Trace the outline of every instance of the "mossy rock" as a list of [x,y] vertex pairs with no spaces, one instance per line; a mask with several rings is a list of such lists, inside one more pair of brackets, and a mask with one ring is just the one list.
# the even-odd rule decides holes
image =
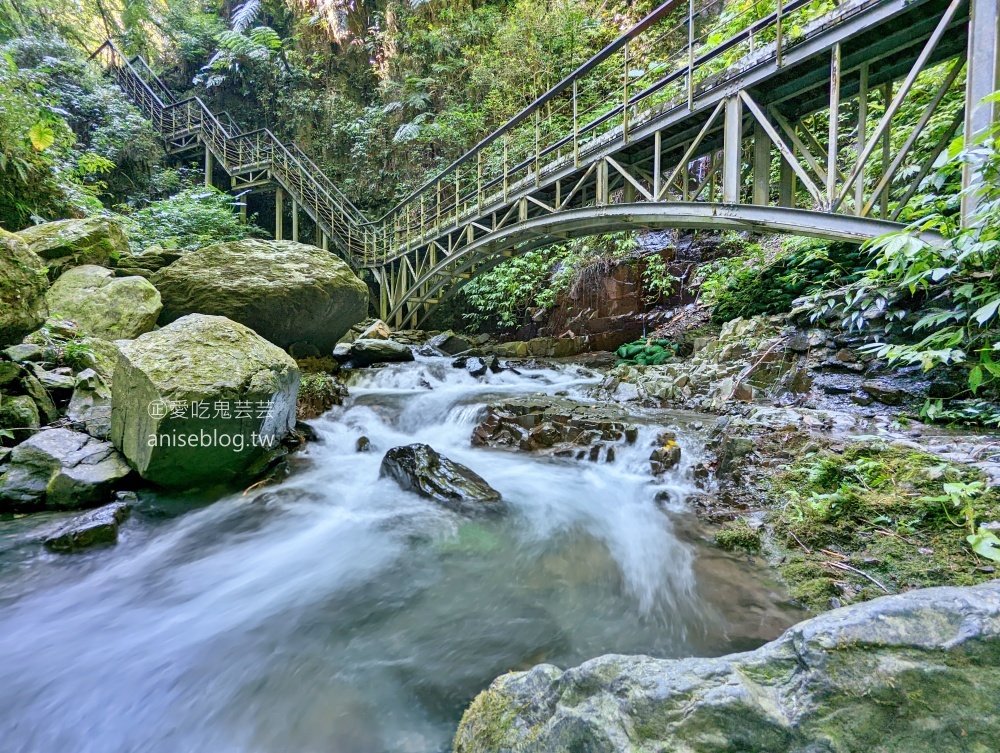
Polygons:
[[47,315],[45,293],[48,287],[45,262],[31,250],[20,236],[0,229],[0,347],[16,343],[43,323]]
[[40,418],[38,407],[29,395],[19,395],[13,396],[0,393],[0,429],[11,431],[16,442],[23,441],[32,435],[40,426]]
[[347,394],[346,388],[339,384],[334,377],[329,374],[317,372],[302,373],[297,398],[297,418],[302,421],[317,418],[336,406],[341,405]]
[[153,329],[162,308],[160,294],[150,282],[139,276],[116,277],[112,270],[94,265],[85,265],[68,270],[57,279],[45,295],[50,316],[73,321],[77,326],[81,334],[109,340],[132,339]]
[[111,439],[142,477],[159,485],[176,488],[226,482],[242,477],[255,461],[272,449],[294,427],[299,371],[291,357],[246,327],[223,317],[192,314],[129,342],[120,342],[120,357],[113,377]]
[[724,549],[731,551],[741,550],[751,554],[759,551],[762,546],[762,538],[760,529],[751,527],[742,517],[737,520],[725,523],[721,529],[716,533],[715,538],[717,545]]
[[312,344],[323,354],[328,354],[353,324],[365,318],[368,307],[368,289],[347,264],[332,254],[315,247],[290,241],[245,240],[212,245],[190,252],[152,276],[151,281],[160,292],[163,302],[160,324],[166,324],[190,313],[224,316],[242,324],[278,346],[287,349],[294,344]]
[[456,753],[579,751],[702,753],[828,751],[878,751],[882,753],[993,751],[1000,711],[1000,580],[974,587],[925,589],[842,608],[793,626],[784,635],[754,651],[716,658],[658,659],[645,656],[602,655],[566,672],[546,664],[500,677],[471,703],[458,728],[453,748]]
[[121,225],[114,219],[107,217],[91,217],[84,219],[73,219],[51,222],[27,228],[17,233],[32,251],[44,260],[48,267],[49,280],[54,280],[67,269],[82,265],[114,266],[118,259],[130,253],[129,242]]

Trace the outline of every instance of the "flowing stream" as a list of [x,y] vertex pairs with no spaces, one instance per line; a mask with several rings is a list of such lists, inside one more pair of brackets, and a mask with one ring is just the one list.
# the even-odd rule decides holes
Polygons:
[[[7,753],[195,753],[434,753],[447,750],[463,707],[497,675],[546,662],[568,667],[604,653],[643,653],[658,656],[714,655],[758,646],[798,618],[759,566],[705,545],[683,498],[694,489],[684,472],[700,454],[704,437],[683,427],[698,417],[669,414],[643,417],[639,440],[606,463],[535,457],[525,453],[471,447],[469,438],[487,403],[506,397],[562,392],[583,399],[598,377],[574,365],[472,377],[441,359],[423,359],[358,374],[348,404],[312,423],[321,438],[293,459],[293,474],[284,483],[240,496],[143,494],[116,547],[72,556],[45,554],[31,535],[53,517],[33,516],[0,524],[0,748]],[[387,448],[421,441],[478,472],[503,495],[512,511],[501,520],[466,520],[379,477],[380,459]],[[650,442],[663,424],[681,428],[684,466],[658,481],[649,474]],[[361,435],[371,439],[372,452],[355,451]]]

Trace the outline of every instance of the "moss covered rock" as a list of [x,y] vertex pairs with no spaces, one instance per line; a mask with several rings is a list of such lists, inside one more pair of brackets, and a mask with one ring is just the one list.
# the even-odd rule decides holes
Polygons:
[[752,652],[708,659],[663,660],[642,656],[604,655],[565,672],[546,664],[499,678],[472,702],[456,732],[455,753],[498,751],[669,751],[673,753],[833,751],[951,752],[995,750],[995,729],[1000,719],[1000,580],[976,587],[927,589],[838,609],[792,627],[780,638]]
[[31,251],[26,243],[17,235],[0,229],[0,346],[20,342],[23,337],[41,325],[47,314],[44,295],[48,286],[45,264],[39,256]]
[[12,433],[15,441],[23,441],[32,435],[40,426],[40,414],[34,401],[29,395],[19,395],[13,396],[0,393],[0,429],[6,430]]
[[286,349],[296,343],[310,344],[328,354],[351,326],[367,316],[368,292],[366,285],[354,275],[349,266],[332,254],[315,247],[294,242],[246,239],[206,247],[190,252],[152,276],[151,280],[161,294],[164,306],[160,321],[163,325],[191,313],[219,315],[244,324],[271,342]]
[[162,308],[160,294],[150,282],[140,276],[116,277],[110,269],[94,265],[85,265],[68,270],[57,279],[45,295],[50,316],[73,321],[82,334],[110,340],[119,339],[132,339],[153,329]]
[[192,314],[120,346],[120,357],[113,377],[111,439],[143,478],[167,487],[185,487],[232,480],[244,474],[248,467],[274,447],[294,427],[299,371],[291,357],[241,324],[222,317]]
[[130,474],[131,470],[125,461],[109,442],[100,441],[85,434],[62,428],[56,428],[39,432],[13,449],[8,470],[0,479],[0,512],[27,512],[43,509],[60,510],[92,507],[101,503],[109,497],[115,485]]
[[107,217],[92,217],[84,219],[73,219],[51,222],[27,228],[18,233],[34,253],[44,260],[49,269],[49,279],[54,280],[67,269],[86,264],[113,266],[119,258],[130,253],[128,240],[119,222]]

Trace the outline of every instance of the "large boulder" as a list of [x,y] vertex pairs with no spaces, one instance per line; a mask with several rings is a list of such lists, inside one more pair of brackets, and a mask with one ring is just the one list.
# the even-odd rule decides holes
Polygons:
[[433,500],[457,512],[477,515],[502,513],[506,509],[499,492],[495,490],[481,477],[472,470],[441,455],[427,444],[414,444],[390,449],[383,458],[379,476],[392,478],[404,489]]
[[27,228],[18,233],[34,253],[43,259],[48,267],[49,279],[54,280],[67,269],[82,265],[114,266],[117,260],[130,252],[128,240],[120,224],[109,217],[92,217],[84,219],[73,219],[51,222]]
[[62,428],[40,431],[13,449],[7,471],[0,479],[0,512],[29,512],[43,509],[60,510],[92,507],[108,499],[116,484],[129,475],[131,470],[125,460],[109,442],[101,441],[82,433]]
[[111,439],[143,478],[166,487],[185,487],[232,480],[245,474],[248,468],[271,450],[276,450],[281,439],[294,427],[299,372],[293,358],[246,327],[223,317],[192,314],[120,346],[120,354],[112,385]]
[[185,253],[180,249],[166,249],[158,245],[154,245],[140,252],[121,257],[118,262],[116,269],[123,271],[128,274],[148,277],[153,273],[177,260]]
[[615,458],[617,446],[632,445],[638,438],[638,429],[628,412],[614,404],[598,405],[555,397],[534,397],[503,401],[489,406],[485,417],[472,433],[473,446],[508,447],[543,454],[597,461],[603,459],[610,462]]
[[112,270],[94,265],[85,265],[65,271],[53,284],[45,296],[50,316],[72,321],[83,335],[111,340],[120,339],[132,339],[153,329],[162,308],[160,294],[150,282],[140,276],[116,277]]
[[460,336],[449,330],[437,335],[427,340],[426,345],[445,355],[456,355],[472,348],[473,344],[466,338]]
[[646,656],[603,655],[566,672],[547,664],[500,677],[471,703],[459,727],[453,748],[458,753],[497,751],[670,751],[677,753],[848,751],[984,751],[996,749],[996,730],[1000,716],[1000,580],[974,587],[923,589],[838,609],[791,627],[782,637],[754,651],[717,658],[657,659]]
[[247,326],[271,342],[286,349],[296,343],[310,344],[328,354],[351,326],[367,315],[368,293],[366,285],[354,275],[349,266],[332,254],[315,247],[294,242],[247,239],[205,247],[189,253],[151,276],[151,280],[161,294],[164,306],[160,319],[162,325],[187,314],[198,313],[224,316]]
[[[407,346],[390,340],[376,339],[358,339],[348,346],[346,351],[348,359],[356,366],[366,366],[376,363],[401,362],[414,361],[413,351]],[[338,348],[342,352],[345,347],[342,343]]]
[[45,264],[39,256],[31,251],[25,241],[17,235],[0,229],[0,347],[21,341],[23,337],[40,326],[47,315],[44,296],[48,285]]

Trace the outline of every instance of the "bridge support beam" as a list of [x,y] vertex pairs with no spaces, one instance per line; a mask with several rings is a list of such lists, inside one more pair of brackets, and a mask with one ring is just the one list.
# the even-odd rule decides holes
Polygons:
[[291,218],[292,216],[292,240],[298,243],[299,237],[299,211],[298,202],[293,198],[292,203]]
[[213,185],[214,161],[213,154],[206,143],[204,151],[204,186],[210,189]]
[[740,195],[740,171],[742,159],[742,102],[738,95],[733,95],[727,101],[725,111],[724,129],[723,166],[723,203],[730,204],[735,204],[739,202]]
[[[1000,88],[1000,12],[1000,0],[971,0],[969,30],[965,111],[965,129],[966,146],[971,145],[989,131],[1000,116],[1000,107],[997,103],[983,102],[984,98]],[[963,195],[962,206],[962,220],[964,225],[970,221],[979,201],[979,197],[968,193]],[[981,161],[963,166],[963,189],[977,181],[982,165]]]
[[754,151],[753,166],[753,204],[763,206],[769,204],[770,188],[770,178],[772,143],[766,131],[761,124],[755,122],[753,147]]
[[280,186],[276,189],[275,196],[275,240],[283,240],[283,214],[284,194],[283,190]]

